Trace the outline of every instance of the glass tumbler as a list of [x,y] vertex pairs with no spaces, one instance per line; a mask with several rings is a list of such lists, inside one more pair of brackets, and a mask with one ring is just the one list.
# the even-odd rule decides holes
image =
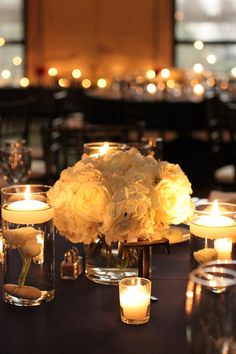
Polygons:
[[6,143],[5,146],[0,149],[1,164],[1,168],[4,178],[10,186],[10,184],[26,183],[29,178],[31,170],[31,159],[32,161],[31,151],[28,147],[24,145],[24,141],[23,143],[18,141],[14,143]]
[[232,354],[236,353],[236,272],[229,267],[224,263],[220,264],[217,260],[215,264],[211,263],[201,266],[190,272],[186,295],[186,307],[187,325],[186,330],[187,340],[192,354]]
[[4,261],[3,265],[4,269],[3,274],[3,296],[5,302],[19,306],[35,306],[53,299],[55,291],[54,278],[54,229],[52,221],[54,212],[54,208],[48,203],[47,193],[51,187],[43,185],[14,185],[16,186],[6,187],[1,190],[2,204],[2,222]]

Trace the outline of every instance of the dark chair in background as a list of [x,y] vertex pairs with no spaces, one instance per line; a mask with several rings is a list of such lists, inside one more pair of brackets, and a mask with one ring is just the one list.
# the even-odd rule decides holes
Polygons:
[[216,181],[218,186],[222,189],[228,189],[236,191],[236,103],[230,102],[225,104],[227,116],[226,117],[228,132],[230,139],[230,164],[225,164],[219,168],[215,170],[214,175]]
[[30,109],[33,104],[33,100],[29,99],[19,99],[17,100],[0,102],[0,139],[2,144],[5,141],[12,141],[18,139],[22,139],[28,142],[29,135],[30,121]]
[[60,130],[58,127],[62,122],[60,118],[56,119],[48,126],[43,125],[41,128],[41,139],[44,155],[45,171],[44,180],[50,185],[54,183],[59,177],[60,173],[63,169],[67,167],[65,157],[65,148],[64,150],[62,135]]
[[64,160],[66,165],[68,166],[74,163],[80,159],[83,153],[83,145],[86,143],[99,141],[98,142],[104,141],[111,142],[118,142],[125,143],[131,141],[141,141],[144,133],[144,124],[121,124],[117,125],[115,124],[111,125],[105,124],[94,124],[86,123],[82,126],[77,128],[68,127],[66,120],[63,125],[60,126],[60,130],[62,142],[62,144],[64,151]]
[[[229,109],[229,107],[227,103],[221,101],[217,95],[213,97],[205,100],[205,119],[206,129],[196,132],[198,133],[195,137],[195,143],[198,138],[197,148],[199,149],[199,154],[196,150],[194,157],[197,168],[197,178],[203,178],[203,182],[207,188],[209,185],[209,189],[226,190],[232,187],[232,183],[226,180],[229,178],[227,176],[230,169],[232,170],[232,163],[234,159],[233,126],[233,111]],[[197,154],[199,158],[196,158]]]
[[77,125],[72,123],[71,119],[58,118],[53,120],[47,125],[43,125],[41,129],[41,136],[44,153],[44,157],[46,169],[46,178],[48,183],[52,183],[59,177],[61,170],[72,165],[82,158],[84,143],[101,141],[126,143],[130,141],[141,141],[144,131],[144,124],[126,125],[91,124],[84,122]]
[[31,115],[34,108],[36,104],[36,99],[30,97],[23,99],[24,98],[0,102],[0,143],[2,146],[7,142],[9,143],[17,141],[24,141],[26,145],[30,147],[31,155],[32,156],[31,169],[30,181],[35,182],[42,181],[45,175],[45,165],[41,147],[30,146],[30,136],[31,124],[33,123],[33,119]]

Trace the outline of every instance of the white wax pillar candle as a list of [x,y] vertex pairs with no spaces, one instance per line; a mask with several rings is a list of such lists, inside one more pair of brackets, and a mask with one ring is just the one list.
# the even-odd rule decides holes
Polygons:
[[[30,185],[27,185],[25,191],[23,195],[25,199],[17,200],[6,205],[2,209],[2,217],[5,221],[17,224],[37,224],[47,222],[53,218],[53,213],[54,209],[45,202],[35,199],[31,199],[36,196],[30,193]],[[22,193],[19,193],[19,197],[22,196]]]
[[142,320],[146,318],[148,313],[148,308],[150,305],[150,295],[146,288],[145,287],[138,285],[134,285],[122,290],[120,294],[120,305],[122,308],[124,317],[128,320]]
[[38,200],[34,200],[28,199],[30,200],[20,200],[13,202],[2,208],[2,217],[5,221],[17,224],[35,224],[47,222],[53,218],[53,213],[54,209],[44,202]]
[[228,238],[219,238],[214,241],[214,246],[216,250],[218,255],[218,259],[223,260],[229,260],[231,259],[232,247],[232,239]]

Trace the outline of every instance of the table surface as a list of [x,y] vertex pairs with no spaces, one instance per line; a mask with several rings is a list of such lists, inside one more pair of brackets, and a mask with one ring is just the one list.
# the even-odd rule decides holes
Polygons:
[[137,326],[124,324],[120,320],[118,287],[102,285],[91,282],[82,274],[77,280],[60,280],[60,264],[62,260],[64,251],[72,246],[61,237],[57,235],[56,240],[56,292],[55,299],[51,302],[38,307],[28,308],[17,307],[5,303],[1,299],[0,308],[1,354],[15,354],[19,353],[30,354],[119,354],[137,354],[141,353],[152,354],[188,354],[185,332],[185,312],[184,308],[186,284],[189,270],[189,242],[172,245],[170,255],[165,254],[163,250],[158,250],[153,256],[152,294],[158,297],[159,301],[151,303],[151,318],[147,324]]

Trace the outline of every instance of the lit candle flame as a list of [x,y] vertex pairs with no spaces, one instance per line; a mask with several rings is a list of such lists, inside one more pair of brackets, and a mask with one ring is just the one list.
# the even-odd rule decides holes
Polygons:
[[212,207],[212,214],[215,216],[219,215],[221,213],[219,211],[218,200],[214,200]]
[[109,143],[107,142],[105,142],[103,146],[99,148],[99,154],[100,156],[104,155],[108,152],[109,148]]
[[30,185],[27,185],[25,190],[24,195],[25,200],[30,200]]

